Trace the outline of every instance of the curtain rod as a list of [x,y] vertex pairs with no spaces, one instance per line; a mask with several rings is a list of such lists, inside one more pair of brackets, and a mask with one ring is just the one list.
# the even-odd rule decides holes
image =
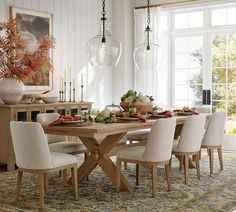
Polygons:
[[[173,2],[160,4],[156,4],[150,5],[150,9],[152,7],[161,7],[165,6],[163,7],[168,6],[179,5],[189,3],[195,3],[200,1],[198,0],[187,0],[185,1],[177,2]],[[144,9],[148,7],[146,6],[137,6],[139,7],[135,7],[135,9]]]

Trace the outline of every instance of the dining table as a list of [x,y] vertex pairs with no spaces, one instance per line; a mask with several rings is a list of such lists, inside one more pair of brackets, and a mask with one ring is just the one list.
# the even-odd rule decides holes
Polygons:
[[[128,131],[138,130],[151,128],[156,119],[149,119],[145,122],[137,121],[131,122],[111,123],[107,124],[103,123],[92,123],[88,126],[66,125],[52,126],[44,125],[43,128],[46,134],[52,134],[74,136],[79,137],[82,142],[86,147],[90,153],[88,157],[84,161],[81,166],[78,167],[78,182],[80,182],[87,178],[88,175],[99,165],[104,172],[115,186],[116,174],[116,166],[114,162],[110,158],[109,154],[119,143],[124,137]],[[125,177],[121,174],[120,190],[125,191],[131,191],[131,187]],[[181,126],[187,118],[187,116],[176,116],[176,126]],[[166,129],[167,134],[169,129]]]

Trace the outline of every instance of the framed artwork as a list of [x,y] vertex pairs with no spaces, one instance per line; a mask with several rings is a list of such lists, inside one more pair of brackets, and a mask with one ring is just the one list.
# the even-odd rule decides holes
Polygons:
[[[33,51],[37,49],[37,43],[40,39],[46,35],[52,34],[52,14],[44,12],[42,12],[14,7],[10,7],[10,14],[12,18],[16,18],[22,37],[27,43],[27,50],[29,51]],[[52,74],[51,71],[48,75],[42,74],[38,76],[42,79],[40,83],[36,84],[30,80],[24,81],[23,82],[26,88],[26,90],[30,91],[43,90],[51,90],[52,88]],[[50,56],[52,60],[52,51],[50,51]]]

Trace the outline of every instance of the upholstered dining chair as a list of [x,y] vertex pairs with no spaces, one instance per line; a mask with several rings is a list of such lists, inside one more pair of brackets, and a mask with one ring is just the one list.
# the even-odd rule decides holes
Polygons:
[[214,158],[214,149],[217,149],[218,153],[219,160],[220,164],[220,170],[223,170],[223,166],[222,147],[224,134],[224,130],[226,118],[226,112],[216,112],[211,117],[206,130],[204,138],[202,142],[201,148],[203,148],[207,149],[209,157],[210,165],[210,175],[213,175],[213,168],[214,162],[213,164]]
[[188,178],[189,160],[189,156],[193,156],[194,160],[196,164],[197,175],[200,180],[200,171],[199,158],[199,154],[201,146],[201,142],[204,135],[204,129],[206,120],[206,116],[204,115],[193,115],[188,117],[186,121],[184,123],[180,136],[178,140],[174,140],[174,143],[172,153],[174,155],[180,160],[180,169],[182,169],[182,164],[184,161],[184,171],[185,183],[188,184]]
[[176,118],[170,118],[166,119],[159,119],[154,123],[148,136],[146,146],[139,146],[127,148],[119,151],[116,155],[117,156],[116,163],[117,166],[116,171],[116,188],[119,193],[120,187],[120,182],[121,162],[136,163],[136,183],[138,186],[139,182],[140,170],[140,165],[146,165],[152,167],[152,197],[155,197],[156,190],[157,170],[157,166],[164,164],[165,166],[167,180],[168,186],[168,190],[171,190],[170,167],[169,162],[171,157],[171,153],[173,144],[174,133],[176,122]]
[[16,199],[19,199],[20,192],[23,172],[35,173],[39,175],[39,187],[40,209],[44,208],[44,195],[47,191],[48,187],[48,173],[65,169],[70,168],[72,172],[72,179],[74,187],[75,195],[76,201],[78,197],[77,170],[77,157],[67,154],[62,153],[50,152],[45,134],[40,124],[36,122],[19,122],[11,121],[10,126],[14,150],[16,161],[18,168],[18,173],[16,195]]

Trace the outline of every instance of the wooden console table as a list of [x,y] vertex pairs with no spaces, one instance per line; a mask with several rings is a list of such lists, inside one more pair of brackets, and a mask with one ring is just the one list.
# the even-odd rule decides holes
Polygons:
[[5,104],[0,105],[0,159],[0,163],[7,164],[7,170],[15,170],[15,159],[12,142],[11,138],[10,127],[10,121],[36,121],[36,117],[38,113],[51,113],[55,112],[64,115],[73,116],[76,114],[81,114],[81,111],[86,110],[90,110],[92,106],[92,102],[65,102],[61,103],[57,103],[43,104],[25,104],[7,105],[3,105]]

